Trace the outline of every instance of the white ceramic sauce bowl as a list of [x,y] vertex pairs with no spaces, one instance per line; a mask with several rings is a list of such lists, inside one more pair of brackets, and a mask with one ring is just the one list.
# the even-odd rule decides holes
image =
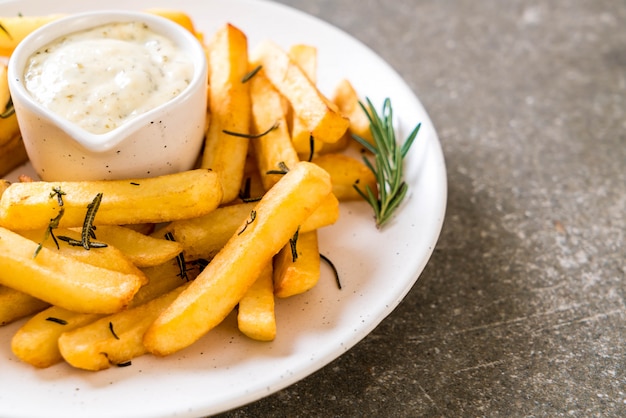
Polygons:
[[[98,11],[68,16],[39,28],[22,41],[11,56],[8,66],[8,76],[9,86],[20,129],[31,164],[42,180],[52,181],[101,180],[152,177],[191,169],[196,162],[202,146],[205,130],[207,94],[207,65],[205,52],[197,39],[183,27],[162,17],[145,13],[121,11]],[[108,132],[101,134],[94,134],[52,112],[36,101],[27,90],[24,83],[24,71],[29,59],[34,52],[62,36],[105,24],[132,21],[144,22],[153,31],[168,38],[189,54],[194,67],[192,80],[182,92],[167,102],[128,121]]]

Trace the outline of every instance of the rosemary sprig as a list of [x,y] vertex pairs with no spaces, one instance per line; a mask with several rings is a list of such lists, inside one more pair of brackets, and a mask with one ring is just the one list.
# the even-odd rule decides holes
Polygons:
[[270,127],[265,131],[257,134],[253,134],[241,133],[228,130],[222,130],[223,133],[227,135],[233,136],[250,139],[255,139],[260,138],[268,134],[279,127],[279,122],[277,121]]
[[103,195],[102,193],[97,193],[93,200],[87,207],[87,211],[85,216],[82,230],[81,235],[83,248],[87,250],[91,249],[91,245],[90,238],[96,239],[94,232],[96,228],[93,224],[95,217],[100,205]]
[[374,141],[374,146],[366,140],[356,135],[353,136],[358,142],[373,154],[374,158],[373,162],[365,156],[363,158],[365,163],[374,174],[377,182],[378,192],[376,193],[368,186],[362,191],[357,184],[353,186],[362,197],[367,201],[374,211],[377,228],[381,228],[391,217],[406,195],[408,186],[403,179],[403,172],[404,160],[420,129],[421,123],[417,125],[401,145],[397,143],[393,122],[393,114],[391,102],[388,97],[383,103],[382,115],[379,115],[371,101],[367,99],[367,108],[363,103],[359,103],[370,120],[370,128]]
[[252,78],[263,68],[261,67],[263,66],[259,65],[253,69],[249,72],[243,76],[241,82],[244,83],[248,82],[251,78]]

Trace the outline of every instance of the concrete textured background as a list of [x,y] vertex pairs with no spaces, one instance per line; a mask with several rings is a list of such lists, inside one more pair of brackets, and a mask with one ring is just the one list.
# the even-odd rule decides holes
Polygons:
[[286,4],[326,20],[369,45],[403,76],[427,109],[439,133],[448,168],[449,202],[440,242],[420,279],[399,307],[357,346],[323,369],[283,391],[223,415],[227,417],[288,416],[626,416],[626,310],[625,306],[626,156],[626,2],[614,0],[361,0],[282,0]]

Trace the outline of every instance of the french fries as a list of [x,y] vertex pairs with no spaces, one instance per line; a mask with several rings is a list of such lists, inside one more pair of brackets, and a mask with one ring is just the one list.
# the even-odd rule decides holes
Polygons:
[[247,336],[255,340],[262,341],[273,341],[276,335],[276,318],[274,308],[274,293],[272,271],[272,263],[267,263],[256,280],[250,287],[239,302],[238,306],[237,321],[239,330]]
[[[9,57],[20,42],[33,31],[46,24],[65,16],[65,14],[55,13],[55,14],[36,16],[24,16],[0,17],[0,24],[3,30],[0,30],[0,56]],[[147,9],[146,12],[161,16],[169,19],[179,24],[187,29],[199,39],[203,39],[202,34],[196,31],[190,17],[182,11],[162,8]]]
[[320,257],[318,243],[317,231],[309,231],[311,232],[299,233],[297,239],[293,241],[293,246],[286,246],[278,253],[274,259],[274,269],[273,273],[274,291],[277,297],[284,298],[296,295],[308,291],[316,285],[320,276]]
[[4,114],[0,119],[0,176],[4,175],[16,167],[27,161],[27,155],[20,133],[16,115],[12,113],[9,107],[10,101],[10,95],[7,77],[7,69],[6,65],[0,63],[0,114]]
[[34,258],[38,244],[0,226],[0,284],[13,288],[54,305],[79,312],[94,313],[110,313],[119,311],[126,307],[134,295],[146,281],[143,275],[122,273],[90,265],[60,254],[43,247]]
[[214,210],[221,201],[221,187],[216,173],[205,169],[199,169],[151,178],[122,180],[70,182],[46,182],[14,183],[3,193],[0,202],[0,225],[15,230],[39,229],[48,227],[50,220],[58,216],[60,207],[58,198],[59,190],[62,194],[64,213],[59,223],[59,227],[82,227],[87,207],[100,192],[103,196],[93,224],[114,225],[141,223],[155,223],[200,216]]
[[370,129],[370,122],[367,114],[360,105],[360,99],[356,91],[348,79],[343,79],[337,84],[332,100],[338,107],[341,112],[350,119],[349,134],[354,134],[359,136],[374,145],[374,141]]
[[252,103],[252,110],[253,132],[258,135],[266,131],[268,126],[274,125],[275,128],[254,140],[253,147],[262,182],[265,190],[269,190],[281,177],[281,164],[288,168],[294,166],[299,160],[298,155],[292,144],[288,129],[287,122],[280,95],[261,71],[250,80],[250,92]]
[[304,124],[314,139],[331,143],[338,141],[344,134],[349,126],[349,120],[340,113],[333,104],[328,101],[306,75],[301,68],[290,59],[288,54],[271,41],[265,41],[258,46],[253,56],[252,62],[256,65],[262,65],[265,73],[268,78],[281,94],[289,100],[295,114]]
[[[41,368],[49,367],[63,360],[63,357],[59,349],[58,340],[62,334],[85,326],[103,317],[103,314],[89,314],[73,312],[56,306],[53,306],[38,313],[28,320],[17,332],[12,339],[11,344],[12,351],[19,359],[36,367]],[[180,269],[176,262],[170,260],[162,265],[143,269],[144,274],[149,278],[149,282],[139,290],[131,302],[129,308],[140,306],[175,289],[186,282],[180,276]],[[188,272],[188,280],[193,279],[197,273],[197,268]]]
[[16,320],[38,312],[48,307],[49,303],[43,301],[32,296],[9,287],[0,285],[0,326],[8,324]]
[[196,279],[156,320],[150,327],[144,337],[144,343],[147,349],[154,354],[165,355],[175,352],[190,345],[222,321],[241,299],[260,274],[259,267],[271,261],[272,257],[288,242],[299,226],[331,192],[332,187],[328,173],[311,163],[300,162],[287,173],[264,196],[236,235],[232,237]]
[[184,250],[181,244],[167,239],[160,239],[145,235],[126,227],[114,225],[102,225],[97,228],[96,233],[97,239],[118,249],[136,266],[141,268],[161,265],[167,261],[174,258]]
[[97,320],[85,326],[62,334],[58,340],[59,351],[64,359],[71,365],[78,368],[95,371],[108,368],[112,365],[121,365],[136,357],[146,353],[146,349],[142,341],[145,331],[161,313],[165,309],[171,304],[188,285],[185,284],[145,304]]
[[249,134],[250,105],[249,84],[242,81],[248,72],[248,56],[247,37],[238,29],[228,23],[216,33],[209,46],[209,125],[201,165],[218,173],[223,193],[222,202],[229,202],[237,198],[242,181],[249,141],[245,135]]
[[374,193],[377,189],[377,182],[374,174],[363,162],[345,154],[333,153],[316,156],[312,161],[330,173],[333,185],[333,193],[340,201],[355,200],[361,199],[360,195],[353,186],[357,185],[361,190],[365,190],[368,185]]
[[102,248],[93,248],[87,252],[82,246],[74,245],[64,239],[68,238],[77,242],[81,242],[81,233],[79,232],[67,229],[56,229],[54,233],[57,238],[56,241],[52,239],[45,239],[46,234],[44,230],[39,230],[19,231],[20,235],[38,244],[56,254],[70,258],[94,266],[127,274],[131,274],[142,276],[143,274],[136,265],[117,248],[111,245],[108,245]]
[[60,18],[64,14],[52,14],[40,16],[26,16],[0,17],[0,24],[4,30],[0,30],[0,56],[10,56],[19,43],[28,35],[35,30],[44,25]]
[[[196,169],[148,179],[57,182],[27,181],[16,183],[0,182],[0,325],[31,315],[13,337],[10,345],[17,358],[38,368],[49,367],[63,360],[74,367],[92,371],[130,364],[132,358],[148,353],[158,356],[174,353],[197,341],[236,309],[238,328],[243,335],[258,341],[274,341],[277,331],[275,305],[283,299],[308,292],[320,278],[319,228],[333,224],[340,216],[340,201],[360,198],[353,186],[376,188],[376,178],[362,162],[341,153],[353,133],[368,139],[369,120],[358,104],[358,95],[347,79],[338,84],[331,102],[317,87],[317,49],[309,45],[294,45],[286,51],[270,41],[262,42],[249,57],[247,35],[229,23],[219,28],[206,45],[209,68],[206,141]],[[0,53],[9,56],[21,38],[41,25],[63,15],[0,18],[5,33],[0,33]],[[26,158],[14,115],[0,121],[0,172],[9,170]],[[181,24],[201,40],[205,39],[185,13],[167,9],[148,9]],[[0,65],[0,108],[9,100],[2,81],[5,76]]]

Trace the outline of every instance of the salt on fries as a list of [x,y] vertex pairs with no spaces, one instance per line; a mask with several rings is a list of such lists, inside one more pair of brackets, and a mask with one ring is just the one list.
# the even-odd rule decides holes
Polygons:
[[[163,356],[189,346],[224,320],[237,307],[238,329],[246,336],[261,341],[272,341],[276,335],[275,298],[284,298],[309,291],[320,279],[320,259],[317,229],[334,223],[339,217],[339,201],[354,199],[353,184],[377,186],[367,165],[342,153],[352,132],[363,133],[364,114],[359,115],[359,97],[347,80],[341,82],[331,102],[316,86],[317,50],[310,45],[294,45],[287,51],[268,41],[259,45],[249,57],[246,34],[227,23],[205,43],[210,66],[208,116],[210,121],[198,169],[152,178],[104,181],[0,183],[0,326],[30,315],[10,342],[17,358],[36,367],[48,367],[63,360],[75,367],[89,370],[128,365],[132,358],[147,353]],[[9,56],[20,40],[36,28],[62,15],[0,18],[0,55]],[[0,120],[0,150],[10,150],[14,161],[24,161],[24,152],[11,144],[21,144],[15,115]],[[195,31],[191,18],[181,11],[156,9],[149,10],[178,22],[203,41],[203,34]],[[0,66],[0,105],[8,104],[9,95]],[[0,157],[0,176],[15,168]]]

